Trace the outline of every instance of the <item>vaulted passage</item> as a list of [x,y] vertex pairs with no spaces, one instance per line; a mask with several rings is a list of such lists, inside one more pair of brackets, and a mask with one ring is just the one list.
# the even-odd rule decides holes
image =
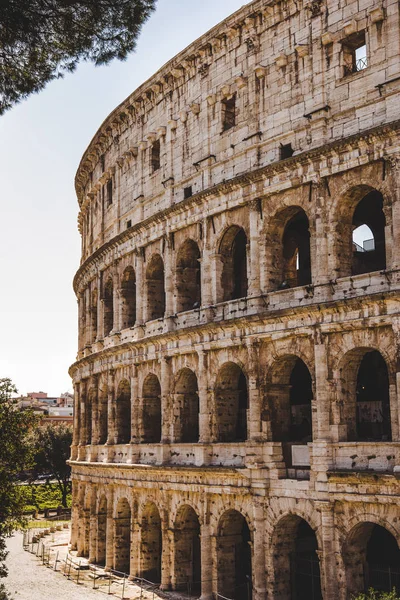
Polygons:
[[389,378],[386,362],[378,351],[367,348],[357,348],[346,354],[342,362],[341,377],[341,385],[343,405],[342,421],[347,424],[347,441],[391,441],[391,418],[390,411]]
[[107,440],[108,434],[108,385],[101,380],[100,381],[98,393],[98,418],[97,422],[98,432],[98,444],[105,444]]
[[192,593],[201,591],[201,565],[200,542],[200,524],[196,513],[191,506],[185,505],[180,508],[175,522],[174,532],[175,554],[175,578],[174,589],[187,591]]
[[123,380],[119,383],[116,400],[116,443],[121,444],[128,444],[131,439],[131,391],[129,382],[127,380]]
[[107,501],[105,496],[102,496],[99,503],[97,518],[97,546],[96,561],[100,566],[105,566],[106,562],[107,531]]
[[141,529],[140,564],[141,577],[153,583],[160,583],[161,579],[162,536],[161,521],[159,511],[154,503],[148,502],[144,508],[143,513]]
[[193,371],[185,367],[177,374],[175,386],[174,405],[179,413],[179,419],[176,420],[176,441],[185,443],[194,442],[198,442],[199,438],[199,402],[197,378]]
[[103,299],[104,319],[104,336],[108,336],[113,328],[113,282],[111,278],[109,278],[106,283],[104,289]]
[[130,558],[131,536],[131,512],[129,504],[126,499],[121,499],[118,503],[116,516],[114,520],[115,534],[115,561],[114,566],[115,570],[129,575],[130,569]]
[[197,243],[189,239],[184,242],[180,248],[177,255],[176,272],[177,308],[177,312],[186,311],[191,310],[195,308],[199,308],[201,304],[201,288],[200,265],[200,251]]
[[161,389],[159,381],[156,375],[150,373],[146,378],[143,385],[143,407],[142,422],[143,426],[142,439],[143,443],[159,443],[161,440],[161,427],[162,423],[161,412]]
[[379,591],[391,592],[395,587],[398,592],[400,588],[400,550],[396,540],[390,532],[382,526],[369,522],[359,524],[353,528],[344,547],[343,557],[345,562],[348,592],[355,594],[359,592],[367,591],[370,587]]
[[218,373],[215,391],[215,437],[217,442],[228,442],[243,441],[247,439],[247,422],[248,394],[246,377],[240,367],[234,363],[230,362],[224,365]]
[[385,218],[383,210],[383,195],[375,190],[374,190],[366,194],[356,207],[353,216],[352,224],[353,232],[352,240],[353,242],[352,265],[351,272],[354,275],[385,269],[386,265],[385,234]]
[[147,316],[146,320],[148,321],[164,317],[165,309],[165,291],[164,268],[164,264],[161,256],[157,254],[152,257],[146,271],[146,282]]
[[318,545],[315,533],[306,521],[295,515],[290,515],[283,518],[278,524],[274,533],[274,599],[279,600],[322,600],[320,573],[320,565],[318,555]]
[[220,244],[220,253],[222,261],[222,274],[221,278],[222,294],[223,301],[226,301],[246,297],[248,290],[247,263],[247,237],[243,228],[235,225],[230,227],[225,233]]
[[234,510],[229,510],[221,517],[218,528],[217,551],[217,567],[218,593],[233,600],[251,600],[252,596],[252,570],[251,537],[249,528],[246,520],[243,515]]
[[135,271],[130,265],[124,271],[121,284],[121,329],[123,329],[134,326],[136,321],[136,284]]

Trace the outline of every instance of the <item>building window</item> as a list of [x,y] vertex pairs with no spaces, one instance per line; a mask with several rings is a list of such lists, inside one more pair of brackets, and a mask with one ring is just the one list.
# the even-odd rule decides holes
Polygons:
[[294,153],[294,151],[291,144],[289,143],[290,144],[285,144],[280,146],[280,159],[283,160],[292,157]]
[[350,35],[343,43],[343,53],[344,75],[345,76],[364,70],[368,65],[366,40],[364,31]]
[[189,186],[184,188],[184,199],[190,198],[193,194],[192,190],[192,186]]
[[111,178],[107,183],[106,186],[106,192],[107,204],[108,206],[112,204],[113,200],[113,182]]
[[222,113],[223,131],[226,131],[232,128],[236,125],[236,93],[232,97],[223,99],[222,102]]
[[152,171],[153,173],[158,170],[159,170],[161,165],[160,156],[160,142],[161,141],[157,140],[153,143],[151,150],[151,165]]

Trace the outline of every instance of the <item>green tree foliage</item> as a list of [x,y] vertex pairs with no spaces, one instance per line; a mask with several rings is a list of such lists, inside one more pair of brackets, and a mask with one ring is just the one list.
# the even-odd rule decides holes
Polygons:
[[[1,378],[0,383],[0,577],[6,577],[7,571],[5,564],[6,552],[5,537],[24,523],[23,515],[24,499],[21,493],[21,486],[16,485],[17,479],[20,473],[30,468],[33,464],[33,447],[31,441],[31,433],[38,420],[30,410],[19,411],[12,396],[17,390],[9,378]],[[0,584],[0,599],[7,598],[4,587]]]
[[48,424],[48,425],[38,428],[35,434],[35,461],[34,472],[35,476],[49,474],[56,480],[61,494],[63,507],[67,507],[67,496],[70,490],[71,486],[70,478],[71,474],[71,470],[67,462],[70,456],[70,447],[72,443],[72,427],[65,424]]
[[79,62],[83,60],[90,61],[97,65],[105,64],[115,58],[122,60],[134,49],[141,27],[155,8],[156,0],[2,0],[0,12],[0,114],[32,93],[40,91],[50,81],[74,70]]
[[370,587],[368,593],[362,593],[354,597],[353,596],[353,600],[400,600],[400,596],[397,594],[395,589],[391,592],[382,592],[376,591]]

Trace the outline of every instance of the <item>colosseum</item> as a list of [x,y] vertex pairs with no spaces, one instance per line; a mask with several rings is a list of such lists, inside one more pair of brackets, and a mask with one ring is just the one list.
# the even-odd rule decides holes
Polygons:
[[158,584],[161,591],[204,600],[345,600],[370,587],[380,590],[400,589],[400,185],[400,8],[396,0],[256,0],[240,9],[177,55],[122,103],[104,121],[81,160],[76,179],[83,260],[73,282],[79,305],[79,350],[70,371],[75,387],[75,419],[71,461],[73,477],[72,548],[95,564]]

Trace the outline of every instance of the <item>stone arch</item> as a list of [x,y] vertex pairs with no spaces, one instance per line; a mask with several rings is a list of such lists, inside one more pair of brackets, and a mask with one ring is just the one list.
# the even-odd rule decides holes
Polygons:
[[391,431],[391,413],[389,387],[389,373],[386,361],[379,351],[370,347],[357,347],[347,352],[341,359],[339,369],[340,384],[339,388],[340,392],[339,403],[341,410],[339,418],[344,430],[341,437],[349,441],[390,441],[392,436]]
[[251,600],[252,596],[252,563],[251,534],[249,526],[245,517],[238,510],[229,509],[223,513],[219,521],[217,532],[217,585],[218,593],[233,600]]
[[180,247],[177,254],[176,265],[176,282],[177,304],[177,312],[188,311],[201,306],[201,274],[200,261],[201,255],[198,244],[193,239],[187,239]]
[[177,442],[188,443],[195,443],[199,441],[199,399],[197,378],[194,372],[190,369],[186,367],[178,372],[175,379],[174,392],[174,405],[178,412],[179,417],[176,420],[177,426],[175,436]]
[[130,443],[131,437],[131,390],[129,380],[124,379],[119,382],[117,391],[116,404],[116,444],[126,444]]
[[[352,187],[345,191],[339,200],[335,226],[335,252],[337,277],[361,274],[374,271],[386,269],[386,248],[385,233],[386,221],[384,210],[385,199],[381,191],[367,184],[363,183]],[[353,237],[353,232],[363,225],[368,227],[372,231],[374,243],[363,247]]]
[[114,569],[122,573],[129,574],[130,572],[130,559],[131,537],[131,508],[127,498],[120,498],[116,507],[116,513],[114,517]]
[[267,244],[267,263],[268,267],[267,280],[267,286],[269,291],[289,288],[311,284],[312,280],[311,267],[310,226],[308,217],[303,208],[297,205],[292,205],[281,210],[271,218],[266,238]]
[[146,299],[147,303],[146,310],[146,321],[162,318],[164,317],[166,305],[165,290],[165,284],[164,263],[162,258],[159,254],[155,254],[151,258],[146,270]]
[[99,382],[98,397],[98,420],[97,424],[98,430],[98,444],[104,444],[107,442],[108,434],[108,387],[107,383],[104,378],[100,378]]
[[107,515],[108,507],[106,495],[102,494],[98,503],[97,516],[97,542],[96,559],[96,563],[102,566],[106,565],[107,532]]
[[114,321],[114,316],[113,287],[113,280],[109,276],[104,287],[103,300],[103,315],[104,335],[105,337],[109,335],[113,329]]
[[144,505],[142,512],[141,532],[140,555],[140,569],[141,577],[153,583],[161,583],[161,577],[162,541],[162,535],[161,520],[159,511],[155,503],[150,501]]
[[247,435],[248,386],[246,377],[242,369],[236,363],[230,362],[226,362],[220,369],[217,376],[214,393],[215,397],[215,439],[219,442],[227,442],[246,441]]
[[272,538],[273,568],[273,597],[277,600],[322,600],[321,580],[319,554],[320,549],[318,537],[308,521],[296,514],[290,513],[281,517],[275,526]]
[[247,255],[247,236],[243,228],[237,225],[231,225],[224,233],[219,245],[219,251],[222,261],[221,286],[222,290],[222,300],[225,301],[246,297],[248,292]]
[[161,387],[158,379],[156,375],[150,372],[145,379],[143,385],[143,390],[142,394],[143,400],[142,425],[142,442],[147,443],[161,443],[162,427],[161,404]]
[[394,588],[400,591],[400,550],[397,540],[387,527],[368,520],[357,524],[351,529],[343,546],[342,555],[345,567],[348,597],[359,592],[366,592],[371,586],[374,590],[389,592]]
[[136,321],[136,277],[135,272],[132,266],[125,267],[122,277],[121,284],[121,329],[125,329],[134,326]]
[[189,590],[192,592],[201,592],[201,558],[200,535],[200,522],[196,512],[189,504],[179,506],[174,525],[174,540],[175,580],[173,586],[175,590]]

